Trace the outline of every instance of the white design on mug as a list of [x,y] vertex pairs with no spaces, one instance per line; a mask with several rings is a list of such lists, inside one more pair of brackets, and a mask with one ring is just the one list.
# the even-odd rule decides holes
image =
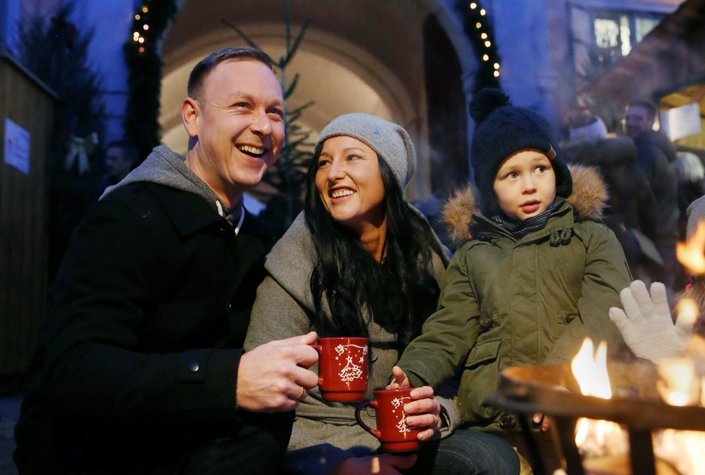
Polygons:
[[401,397],[390,400],[396,414],[397,410],[401,408],[400,412],[402,413],[400,418],[395,426],[398,432],[402,434],[407,433],[412,431],[406,423],[407,418],[406,414],[403,410],[403,405],[405,404],[405,400],[411,400],[411,397]]
[[[340,381],[349,382],[359,379],[363,376],[363,370],[360,365],[364,364],[367,353],[367,345],[357,345],[351,344],[347,345],[339,344],[335,348],[337,355],[336,360],[345,353],[348,353],[345,358],[346,362],[345,366],[340,369],[339,374]],[[353,354],[360,355],[356,364],[353,360]]]

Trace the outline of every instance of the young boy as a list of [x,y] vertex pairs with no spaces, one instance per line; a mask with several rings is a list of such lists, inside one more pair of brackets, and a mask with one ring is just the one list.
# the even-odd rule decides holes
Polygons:
[[395,382],[403,384],[434,386],[458,371],[462,371],[458,396],[463,419],[482,429],[510,431],[520,429],[514,417],[482,402],[497,389],[501,370],[513,366],[568,362],[578,351],[584,337],[607,341],[613,351],[622,344],[621,336],[608,315],[609,308],[619,304],[619,293],[631,280],[623,251],[613,232],[599,222],[607,193],[598,173],[586,168],[569,170],[558,156],[558,148],[547,122],[531,110],[512,106],[507,96],[497,90],[481,90],[471,105],[471,113],[477,124],[471,147],[471,159],[479,195],[479,211],[474,210],[474,200],[469,190],[446,205],[445,217],[465,243],[457,250],[443,280],[438,310],[425,321],[422,334],[407,347],[398,363],[408,379],[395,367]]

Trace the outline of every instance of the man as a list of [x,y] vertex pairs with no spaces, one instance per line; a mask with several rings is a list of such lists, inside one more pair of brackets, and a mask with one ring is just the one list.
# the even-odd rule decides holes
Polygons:
[[653,192],[656,203],[656,233],[654,242],[664,262],[664,275],[660,280],[665,284],[671,301],[675,283],[682,270],[675,257],[675,248],[679,235],[678,178],[674,164],[676,157],[676,151],[667,136],[662,132],[653,130],[657,110],[654,105],[646,101],[635,100],[626,105],[624,120],[625,133],[634,140],[637,153],[637,163],[647,176]]
[[116,184],[120,181],[130,172],[137,162],[138,157],[135,147],[128,141],[121,140],[110,142],[107,147],[104,163],[108,185]]
[[50,293],[48,328],[35,362],[16,432],[17,449],[15,460],[21,474],[166,474],[277,473],[290,431],[291,413],[307,389],[317,385],[317,375],[308,369],[318,358],[312,346],[316,333],[268,343],[243,354],[242,346],[256,289],[263,275],[264,245],[242,204],[244,191],[259,183],[280,152],[284,137],[284,104],[281,87],[265,54],[249,47],[216,51],[197,64],[191,73],[180,116],[189,135],[189,149],[185,158],[160,145],[120,183],[110,188],[76,231]]

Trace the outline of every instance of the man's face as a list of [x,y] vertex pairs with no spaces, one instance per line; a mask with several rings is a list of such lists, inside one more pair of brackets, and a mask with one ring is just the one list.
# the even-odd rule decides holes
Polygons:
[[261,62],[247,59],[243,60],[227,60],[219,64],[205,77],[197,98],[187,98],[182,107],[182,116],[189,134],[198,140],[189,154],[187,165],[212,188],[220,198],[227,197],[229,207],[247,189],[258,184],[266,171],[275,161],[281,149],[284,139],[284,102],[281,86],[273,72]]
[[105,159],[105,167],[107,172],[110,177],[118,181],[125,177],[131,169],[132,165],[132,161],[127,157],[123,148],[114,146],[108,148]]
[[655,118],[651,116],[647,109],[638,105],[631,105],[626,108],[625,112],[624,123],[625,133],[632,138],[642,132],[652,130]]

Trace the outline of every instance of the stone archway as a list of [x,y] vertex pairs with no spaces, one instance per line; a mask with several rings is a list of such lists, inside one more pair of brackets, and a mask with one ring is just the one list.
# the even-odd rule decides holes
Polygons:
[[[301,73],[296,92],[290,100],[292,108],[312,100],[315,104],[305,111],[301,119],[302,125],[312,131],[312,139],[326,122],[343,112],[360,111],[376,114],[404,125],[416,141],[419,160],[416,177],[406,191],[410,198],[426,198],[432,191],[431,172],[430,149],[424,48],[429,48],[423,27],[430,16],[439,17],[439,28],[444,29],[455,50],[466,54],[470,49],[458,23],[451,18],[450,2],[442,0],[390,0],[385,2],[322,0],[290,0],[290,24],[294,35],[307,19],[310,27],[288,71]],[[165,35],[162,43],[163,71],[160,123],[164,142],[181,151],[186,149],[186,138],[179,119],[179,107],[185,91],[187,76],[194,64],[207,53],[224,46],[243,45],[242,39],[222,21],[235,24],[275,59],[284,51],[285,26],[283,2],[276,0],[245,0],[234,2],[223,0],[182,0],[176,19]],[[473,74],[463,71],[460,79],[464,92],[472,88],[466,83]],[[474,58],[462,58],[458,53],[461,69],[475,63]],[[445,54],[454,53],[445,46]],[[464,102],[457,105],[464,112]]]

